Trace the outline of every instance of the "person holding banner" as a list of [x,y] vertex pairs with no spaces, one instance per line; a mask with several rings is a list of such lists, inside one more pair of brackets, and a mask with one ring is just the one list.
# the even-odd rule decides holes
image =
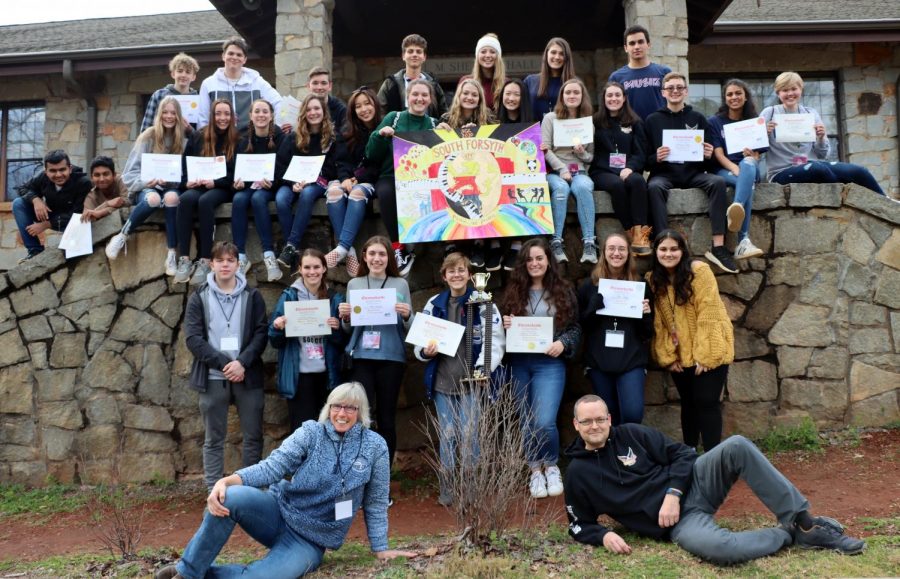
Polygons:
[[583,82],[576,78],[563,82],[560,92],[560,99],[557,103],[554,111],[545,115],[541,123],[542,138],[545,157],[548,168],[547,180],[551,190],[551,203],[554,225],[554,231],[550,247],[557,262],[568,262],[563,243],[563,232],[570,193],[575,197],[583,245],[583,250],[580,262],[596,263],[598,258],[594,230],[596,217],[593,194],[593,183],[586,170],[593,160],[594,145],[592,141],[585,144],[576,138],[571,145],[555,141],[554,134],[556,120],[590,118],[593,112],[591,99]]
[[732,324],[719,293],[716,277],[707,263],[692,260],[685,238],[675,230],[667,229],[659,233],[654,242],[655,257],[651,270],[646,275],[653,296],[654,332],[651,344],[651,353],[656,363],[669,371],[678,391],[681,402],[681,424],[684,443],[696,449],[702,439],[704,450],[708,452],[720,442],[722,431],[721,395],[727,380],[728,367],[734,358],[734,341]]
[[350,303],[340,303],[339,310],[342,328],[350,337],[346,350],[352,366],[349,379],[363,383],[368,398],[375,408],[376,431],[384,437],[389,449],[389,465],[393,462],[396,446],[396,408],[406,363],[405,337],[412,323],[411,295],[406,280],[400,277],[389,240],[382,236],[373,236],[363,246],[359,274],[347,283],[348,298],[352,300],[354,290],[393,289],[396,293],[396,320],[386,325],[356,325],[352,323]]
[[337,139],[336,165],[338,174],[337,181],[330,183],[326,196],[326,206],[337,243],[336,247],[325,256],[328,267],[334,268],[344,261],[348,275],[355,278],[359,269],[359,261],[353,245],[365,215],[366,205],[375,193],[374,183],[378,176],[378,169],[365,156],[365,148],[372,133],[383,118],[379,103],[374,92],[366,86],[353,91],[348,101],[346,122]]
[[644,387],[649,359],[649,342],[653,335],[653,315],[650,304],[649,286],[643,283],[642,317],[611,316],[599,312],[605,307],[604,298],[598,287],[600,280],[614,280],[628,282],[640,282],[625,233],[611,233],[603,242],[601,256],[589,279],[583,283],[578,292],[580,324],[585,334],[584,364],[595,393],[606,401],[615,424],[641,423],[644,412]]
[[529,97],[532,107],[533,115],[535,120],[542,120],[544,116],[555,109],[560,92],[563,83],[576,77],[574,59],[569,43],[561,37],[554,37],[548,41],[543,54],[540,73],[527,75],[523,81],[528,89]]
[[[439,353],[437,341],[432,342],[426,347],[417,346],[414,351],[417,358],[427,364],[425,375],[426,396],[434,402],[438,420],[442,471],[447,474],[455,469],[457,447],[463,440],[478,444],[476,436],[480,404],[479,398],[483,393],[467,387],[461,383],[462,379],[470,378],[473,369],[479,368],[488,376],[498,368],[503,357],[505,337],[498,308],[494,303],[490,314],[482,303],[473,320],[472,358],[475,368],[466,368],[465,339],[461,339],[454,357]],[[463,326],[467,325],[466,305],[474,289],[469,284],[471,277],[471,265],[467,257],[461,253],[455,252],[445,256],[440,270],[441,276],[447,285],[447,289],[429,299],[423,310],[423,314],[446,320]],[[487,314],[493,316],[491,343],[491,368],[484,368],[484,334],[482,321]],[[440,478],[440,491],[438,502],[444,506],[449,506],[453,499],[445,480]],[[462,454],[473,458],[477,453],[477,448]]]
[[[185,283],[190,280],[191,286],[203,283],[211,270],[209,262],[212,252],[216,207],[231,200],[233,193],[235,156],[238,142],[238,136],[232,104],[227,100],[218,99],[212,104],[213,122],[195,133],[185,151],[184,179],[186,190],[182,195],[177,209],[176,224],[179,260],[174,279],[174,283]],[[209,157],[224,157],[225,175],[214,179],[188,175],[187,158],[192,156]],[[198,242],[198,260],[192,265],[190,253],[195,213],[199,219]]]
[[476,45],[475,58],[471,74],[461,77],[459,83],[471,79],[477,82],[483,89],[486,104],[489,109],[493,109],[495,102],[501,93],[502,87],[506,80],[505,73],[505,66],[502,56],[502,51],[498,36],[493,33],[488,33],[479,39]]
[[714,159],[720,168],[715,172],[734,188],[734,202],[726,209],[727,227],[729,231],[739,231],[738,237],[739,241],[734,252],[735,261],[763,255],[763,251],[753,244],[749,236],[749,230],[755,185],[760,181],[759,157],[769,148],[752,149],[747,147],[728,155],[725,130],[726,125],[759,118],[749,86],[741,79],[730,79],[724,85],[724,103],[716,114],[708,118],[714,150]]
[[[776,77],[774,89],[781,104],[764,108],[761,115],[766,121],[769,134],[769,150],[767,154],[767,181],[781,184],[796,183],[854,183],[884,195],[883,190],[868,169],[857,164],[825,161],[830,151],[830,144],[824,124],[818,112],[800,103],[804,86],[802,78],[795,72],[783,72]],[[813,139],[779,138],[777,116],[793,114],[811,115]],[[815,156],[815,160],[810,159],[811,154]]]
[[365,157],[381,169],[375,188],[375,195],[380,201],[379,209],[390,239],[395,261],[400,275],[406,277],[409,273],[415,260],[415,255],[403,244],[399,243],[399,230],[391,137],[397,132],[434,130],[437,126],[437,120],[427,114],[432,100],[432,86],[428,80],[417,79],[409,82],[407,88],[407,109],[401,112],[393,111],[387,114],[370,137],[365,150]]
[[[282,142],[276,157],[276,178],[281,179],[283,183],[276,193],[276,206],[283,233],[286,237],[285,245],[278,257],[278,262],[290,270],[296,269],[298,248],[311,218],[314,202],[326,194],[326,185],[337,177],[335,162],[336,153],[335,140],[335,129],[330,119],[326,99],[311,93],[302,102],[297,122],[297,129]],[[310,182],[288,180],[285,176],[293,156],[325,156],[318,178]],[[291,209],[294,199],[299,196],[296,211],[292,216]]]
[[[255,225],[262,247],[268,282],[278,281],[283,275],[275,257],[271,217],[269,213],[269,202],[275,199],[273,182],[268,179],[264,179],[251,183],[246,183],[237,175],[234,182],[235,194],[232,203],[232,235],[239,252],[239,267],[245,276],[252,265],[246,253],[246,243],[249,224],[248,211],[252,207]],[[238,154],[248,155],[257,154],[275,154],[285,137],[283,132],[274,124],[274,109],[270,103],[263,99],[257,99],[252,104],[250,110],[250,126],[238,145]]]
[[647,184],[643,176],[645,157],[639,137],[643,130],[642,121],[629,104],[627,95],[621,83],[610,81],[602,89],[603,103],[594,115],[594,157],[589,170],[595,189],[609,192],[616,216],[631,239],[631,253],[638,257],[651,256],[650,237],[652,229],[649,225]]
[[[327,269],[324,255],[316,249],[308,248],[301,254],[297,280],[283,291],[272,314],[268,330],[269,343],[278,350],[277,371],[277,386],[279,394],[287,400],[291,433],[305,421],[315,419],[329,392],[341,382],[341,359],[345,340],[340,328],[338,316],[339,304],[344,301],[344,295],[327,286],[325,279]],[[316,336],[288,337],[286,333],[287,318],[285,314],[285,302],[295,302],[309,300],[329,300],[330,315],[326,322],[331,331],[327,334]]]
[[559,433],[557,427],[557,416],[566,383],[566,368],[564,359],[570,359],[576,354],[581,338],[581,329],[578,323],[578,309],[577,298],[570,282],[563,276],[546,240],[542,238],[532,238],[524,243],[500,304],[504,329],[509,330],[516,316],[552,318],[552,343],[544,353],[507,353],[507,359],[517,397],[520,401],[526,439],[526,454],[530,470],[529,489],[533,498],[562,495],[563,488],[560,470],[557,466],[559,455]]
[[187,147],[188,143],[180,105],[173,96],[162,98],[152,125],[138,136],[126,162],[121,178],[128,189],[129,199],[133,206],[130,216],[119,233],[112,237],[106,246],[105,253],[110,260],[115,260],[126,244],[131,231],[142,224],[159,208],[164,208],[167,250],[164,266],[166,276],[174,276],[177,268],[177,234],[176,229],[177,209],[180,200],[182,176],[177,180],[167,180],[158,176],[143,180],[142,162],[144,154],[176,155],[180,157]]

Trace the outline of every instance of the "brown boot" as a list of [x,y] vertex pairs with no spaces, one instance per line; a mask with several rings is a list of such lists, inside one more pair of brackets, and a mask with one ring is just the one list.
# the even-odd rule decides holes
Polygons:
[[652,228],[648,226],[637,225],[632,228],[632,254],[636,257],[646,257],[652,254],[650,243],[650,235],[652,231]]

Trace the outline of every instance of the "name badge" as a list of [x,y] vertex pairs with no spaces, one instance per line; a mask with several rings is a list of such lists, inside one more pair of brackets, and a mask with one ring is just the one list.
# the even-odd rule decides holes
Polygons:
[[569,163],[567,168],[568,172],[569,172],[574,175],[574,174],[578,173],[579,169],[579,165],[576,163]]
[[381,331],[364,331],[362,338],[362,348],[366,350],[373,350],[380,349]]
[[239,351],[239,341],[237,336],[227,336],[221,338],[220,343],[220,351]]
[[605,333],[605,346],[609,348],[624,348],[624,341],[625,331],[607,330]]
[[792,158],[792,163],[794,166],[805,165],[808,161],[808,156],[804,155],[794,155]]
[[609,164],[611,168],[622,169],[626,168],[626,154],[618,153],[610,153],[609,158]]
[[351,518],[353,514],[352,505],[352,500],[342,500],[335,503],[335,521],[345,520],[343,519]]

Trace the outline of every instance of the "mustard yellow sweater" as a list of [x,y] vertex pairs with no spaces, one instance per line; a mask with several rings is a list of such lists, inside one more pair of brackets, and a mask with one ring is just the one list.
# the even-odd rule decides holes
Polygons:
[[[719,294],[715,277],[708,264],[695,260],[692,264],[694,275],[692,283],[692,296],[687,304],[676,305],[673,286],[669,286],[667,296],[655,298],[654,336],[651,345],[652,356],[661,367],[666,367],[678,360],[683,367],[691,367],[699,363],[709,368],[715,368],[724,364],[730,364],[734,358],[734,341],[732,324]],[[678,346],[672,339],[672,330],[678,333]],[[647,273],[648,283],[651,276]]]

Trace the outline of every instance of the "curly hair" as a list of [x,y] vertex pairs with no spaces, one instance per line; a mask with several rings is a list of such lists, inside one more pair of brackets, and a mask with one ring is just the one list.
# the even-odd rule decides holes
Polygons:
[[676,266],[671,279],[669,271],[660,263],[658,258],[654,258],[650,275],[650,285],[656,299],[660,299],[667,294],[669,283],[674,287],[676,305],[684,305],[692,298],[692,283],[694,276],[691,263],[690,253],[683,235],[672,229],[665,229],[656,236],[653,243],[653,251],[655,256],[660,244],[666,239],[674,239],[682,252],[682,258]]
[[[358,144],[368,140],[370,134],[374,128],[378,126],[383,118],[383,114],[375,92],[367,87],[361,87],[353,91],[347,103],[347,114],[343,136],[347,143],[348,148],[351,150]],[[367,126],[358,116],[356,112],[356,102],[362,98],[367,98],[374,108],[375,114],[370,124],[372,126]]]
[[[493,121],[490,109],[487,108],[486,101],[483,89],[479,82],[473,79],[467,79],[460,82],[455,93],[450,109],[447,115],[447,123],[454,129],[458,129],[470,122],[480,126],[488,124]],[[467,119],[463,118],[463,110],[461,102],[462,89],[467,86],[473,87],[477,91],[479,100],[477,107],[473,112],[471,117]]]
[[[237,148],[238,134],[234,121],[235,117],[234,111],[231,101],[224,99],[216,99],[212,104],[210,110],[212,113],[210,123],[201,130],[201,137],[202,143],[201,156],[208,157],[214,157],[220,154],[225,156],[227,160],[233,159]],[[224,132],[220,132],[216,126],[215,119],[215,110],[219,105],[223,105],[227,106],[230,112],[232,121]],[[220,139],[225,141],[221,143],[221,152],[219,152]]]
[[302,102],[297,121],[296,139],[295,143],[298,150],[305,153],[309,152],[310,136],[310,126],[306,119],[307,114],[310,103],[315,100],[319,102],[323,111],[323,118],[319,133],[320,135],[321,151],[327,151],[334,141],[334,130],[326,100],[323,98],[314,94],[309,94]]
[[560,275],[559,266],[553,255],[545,238],[532,238],[524,243],[518,254],[515,266],[510,276],[506,289],[500,302],[500,308],[504,315],[523,316],[528,314],[529,291],[532,281],[528,273],[526,263],[532,248],[539,248],[546,256],[548,264],[543,280],[543,286],[547,293],[547,300],[554,308],[554,326],[557,330],[569,324],[577,315],[573,286],[570,281]]
[[[266,100],[261,98],[253,101],[250,108],[251,112],[258,103],[263,103],[268,106],[271,115],[268,127],[268,137],[267,150],[272,152],[275,148],[275,142],[276,126],[274,120],[274,107]],[[252,123],[247,127],[247,145],[243,153],[253,153],[253,137],[255,133],[255,129]]]

